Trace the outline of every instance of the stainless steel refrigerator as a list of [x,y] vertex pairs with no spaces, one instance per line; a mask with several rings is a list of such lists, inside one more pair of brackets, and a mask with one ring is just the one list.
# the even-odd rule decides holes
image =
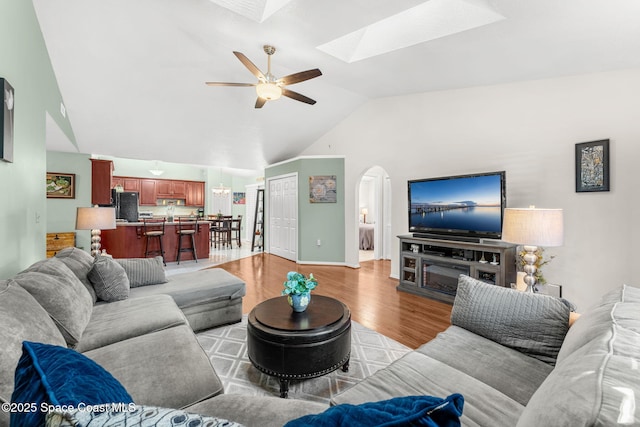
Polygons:
[[117,219],[124,219],[130,222],[138,222],[138,206],[139,204],[137,192],[120,192],[112,191],[112,198],[115,209]]

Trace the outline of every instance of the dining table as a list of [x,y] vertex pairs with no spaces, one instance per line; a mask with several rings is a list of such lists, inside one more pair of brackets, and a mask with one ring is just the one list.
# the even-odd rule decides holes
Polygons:
[[208,215],[208,220],[211,224],[210,230],[211,234],[210,239],[213,246],[217,248],[219,244],[221,247],[226,246],[231,249],[232,245],[232,229],[237,226],[239,227],[240,219],[229,216]]

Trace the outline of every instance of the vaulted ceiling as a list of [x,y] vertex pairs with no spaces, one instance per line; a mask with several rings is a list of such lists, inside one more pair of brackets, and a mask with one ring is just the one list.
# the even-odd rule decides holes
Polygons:
[[[47,149],[254,170],[298,154],[368,100],[381,97],[640,67],[640,1],[634,0],[300,0],[33,0],[49,54],[74,132],[76,148],[59,132],[48,133]],[[272,57],[272,73],[277,77],[319,67],[323,76],[288,87],[317,101],[313,106],[284,97],[257,109],[255,87],[208,87],[204,81],[255,83],[257,79],[231,52],[241,51],[264,73],[267,69],[266,43],[278,49]]]

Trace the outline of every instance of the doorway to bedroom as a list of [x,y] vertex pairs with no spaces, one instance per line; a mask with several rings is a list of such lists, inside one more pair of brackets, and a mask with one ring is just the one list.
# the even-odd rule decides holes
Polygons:
[[358,240],[359,262],[383,259],[390,259],[391,237],[391,189],[389,176],[384,169],[378,166],[374,166],[367,170],[362,176],[358,185],[358,213]]

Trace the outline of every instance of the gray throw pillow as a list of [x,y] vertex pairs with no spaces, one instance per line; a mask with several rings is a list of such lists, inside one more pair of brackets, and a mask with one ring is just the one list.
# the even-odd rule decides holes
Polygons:
[[69,346],[75,346],[80,339],[90,319],[93,307],[93,302],[89,293],[81,282],[67,266],[56,258],[51,258],[46,260],[38,261],[12,279],[29,292],[48,313],[64,337]]
[[108,302],[123,300],[129,298],[130,285],[129,280],[123,267],[110,257],[98,256],[95,261],[93,266],[88,275],[88,277],[92,284],[99,299]]
[[167,281],[166,275],[163,264],[163,258],[159,256],[152,258],[135,258],[115,259],[124,269],[129,279],[130,287],[135,287],[158,284],[166,283]]
[[560,300],[550,296],[523,292],[488,284],[461,274],[458,284],[457,293],[452,310],[451,323],[503,345],[548,363],[555,364],[556,358],[569,327],[569,308]]

